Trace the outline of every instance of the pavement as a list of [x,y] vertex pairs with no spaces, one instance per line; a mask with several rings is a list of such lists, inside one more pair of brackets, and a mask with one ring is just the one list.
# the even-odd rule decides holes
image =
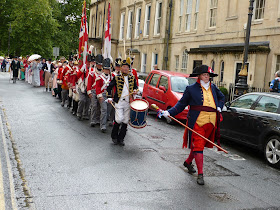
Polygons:
[[44,87],[36,88],[22,81],[15,84],[9,83],[9,77],[7,73],[0,73],[0,164],[0,209],[112,209],[232,209],[280,209],[280,171],[266,165],[261,155],[254,151],[239,145],[228,142],[222,142],[222,146],[229,151],[228,155],[213,149],[205,149],[204,169],[205,185],[200,187],[196,182],[197,174],[190,175],[182,165],[190,150],[181,148],[184,128],[179,125],[169,125],[163,120],[157,120],[154,113],[150,112],[147,120],[148,124],[144,129],[136,129],[129,127],[125,141],[126,147],[113,145],[110,138],[111,127],[108,127],[107,133],[102,133],[98,127],[91,128],[88,121],[78,121],[66,107],[62,108],[58,99],[53,98],[50,93],[46,93]]

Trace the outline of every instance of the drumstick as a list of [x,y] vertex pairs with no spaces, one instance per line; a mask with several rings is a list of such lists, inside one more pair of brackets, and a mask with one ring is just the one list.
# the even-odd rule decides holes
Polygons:
[[[226,153],[227,155],[228,153],[228,151],[227,151],[216,144],[210,140],[203,136],[197,132],[190,128],[186,125],[180,122],[180,121],[169,115],[168,117],[175,121],[189,130],[202,138],[208,142],[215,146],[219,149]],[[151,108],[157,111],[159,110],[159,107],[157,105],[153,104],[152,103]]]
[[[124,96],[122,96],[122,98],[126,97],[134,93],[133,91],[132,93],[130,93]],[[138,92],[139,90],[140,89],[135,90]]]

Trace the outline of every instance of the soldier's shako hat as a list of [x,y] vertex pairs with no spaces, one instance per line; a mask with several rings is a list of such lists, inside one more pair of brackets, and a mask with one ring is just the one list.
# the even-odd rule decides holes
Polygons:
[[109,58],[107,58],[103,60],[103,69],[110,69],[111,67],[111,62]]
[[202,65],[198,67],[197,67],[194,69],[192,74],[190,74],[190,77],[196,77],[200,75],[201,74],[205,73],[209,73],[210,77],[215,77],[219,75],[217,73],[216,75],[212,69],[210,69],[212,68],[206,65]]
[[118,67],[120,67],[122,63],[121,58],[116,58],[115,62],[115,66]]
[[95,58],[96,64],[99,65],[103,65],[103,56],[100,54],[98,54]]

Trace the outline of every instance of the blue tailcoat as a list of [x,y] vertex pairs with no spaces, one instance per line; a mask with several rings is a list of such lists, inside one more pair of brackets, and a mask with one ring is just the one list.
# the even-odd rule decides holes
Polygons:
[[[171,116],[175,116],[184,110],[186,106],[191,105],[189,106],[196,105],[203,105],[203,100],[204,102],[203,95],[203,91],[201,85],[197,82],[189,86],[187,86],[182,97],[177,103],[175,106],[168,110]],[[222,109],[224,105],[225,96],[223,94],[214,84],[211,84],[211,88],[216,107],[220,107],[222,111]],[[188,123],[188,128],[189,126],[192,130],[201,111],[189,110],[187,117]],[[191,139],[191,133],[193,132],[189,132],[189,139]]]

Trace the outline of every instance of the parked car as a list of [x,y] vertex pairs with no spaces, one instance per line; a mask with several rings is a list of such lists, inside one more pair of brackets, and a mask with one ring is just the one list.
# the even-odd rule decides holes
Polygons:
[[264,153],[264,157],[268,164],[276,168],[280,168],[280,105],[279,107],[280,99],[280,93],[248,93],[232,101],[226,103],[222,113],[223,117],[223,121],[221,124],[221,136],[228,139],[256,148]]
[[[164,70],[152,70],[148,76],[144,84],[143,93],[142,97],[148,101],[151,107],[151,104],[155,104],[161,109],[165,110],[170,108],[174,106],[181,98],[185,90],[186,86],[190,85],[196,82],[196,78],[190,78],[188,74],[181,73],[168,71]],[[174,117],[181,120],[185,120],[188,112],[187,108],[182,112]],[[171,123],[171,119],[166,122]]]

